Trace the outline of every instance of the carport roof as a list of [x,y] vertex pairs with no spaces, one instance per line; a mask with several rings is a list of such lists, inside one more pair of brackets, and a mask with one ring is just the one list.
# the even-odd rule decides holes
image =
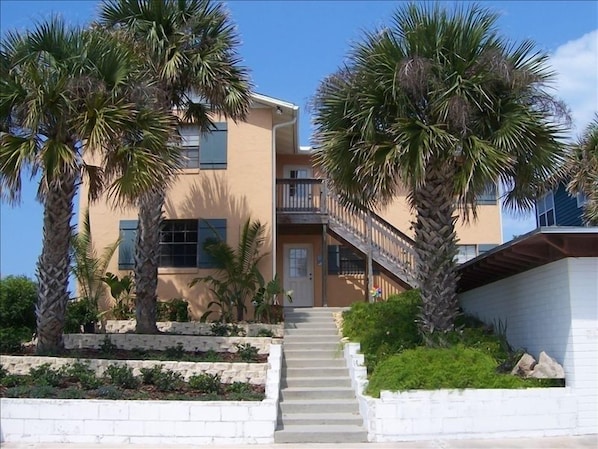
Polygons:
[[458,284],[458,291],[462,292],[491,283],[498,280],[568,257],[598,257],[598,227],[542,227],[495,248],[459,266],[460,280]]

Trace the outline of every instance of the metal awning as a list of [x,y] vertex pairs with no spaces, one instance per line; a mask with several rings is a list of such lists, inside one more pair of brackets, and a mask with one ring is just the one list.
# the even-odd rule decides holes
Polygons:
[[542,227],[495,248],[459,266],[458,271],[460,275],[458,286],[458,292],[464,292],[531,269],[568,257],[598,257],[598,227]]

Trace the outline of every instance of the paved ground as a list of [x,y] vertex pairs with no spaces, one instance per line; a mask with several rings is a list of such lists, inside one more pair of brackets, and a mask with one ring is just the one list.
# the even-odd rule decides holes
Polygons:
[[465,440],[441,440],[410,442],[346,444],[273,444],[269,445],[201,446],[173,446],[169,447],[159,446],[117,445],[97,445],[65,444],[50,443],[44,444],[22,443],[2,443],[2,449],[121,449],[139,449],[143,447],[166,449],[197,449],[201,447],[217,449],[323,449],[598,449],[598,434],[589,436],[540,438]]

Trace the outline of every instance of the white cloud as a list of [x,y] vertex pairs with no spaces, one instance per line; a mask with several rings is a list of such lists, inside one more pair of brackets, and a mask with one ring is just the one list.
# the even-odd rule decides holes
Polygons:
[[551,58],[551,65],[557,73],[556,83],[557,95],[566,102],[571,109],[573,120],[573,126],[572,137],[576,137],[592,119],[598,108],[598,29],[584,35],[578,39],[566,43],[558,47],[554,52]]

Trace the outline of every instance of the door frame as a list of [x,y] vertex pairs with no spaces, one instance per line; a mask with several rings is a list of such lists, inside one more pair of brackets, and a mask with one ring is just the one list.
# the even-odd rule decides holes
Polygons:
[[315,282],[314,263],[313,256],[314,252],[313,243],[283,243],[283,284],[285,291],[290,290],[288,271],[289,267],[288,250],[291,247],[304,247],[308,249],[308,272],[311,276],[309,286],[311,301],[311,305],[302,305],[298,306],[294,303],[289,302],[285,294],[283,305],[286,307],[314,307],[315,303],[314,293],[315,289]]

